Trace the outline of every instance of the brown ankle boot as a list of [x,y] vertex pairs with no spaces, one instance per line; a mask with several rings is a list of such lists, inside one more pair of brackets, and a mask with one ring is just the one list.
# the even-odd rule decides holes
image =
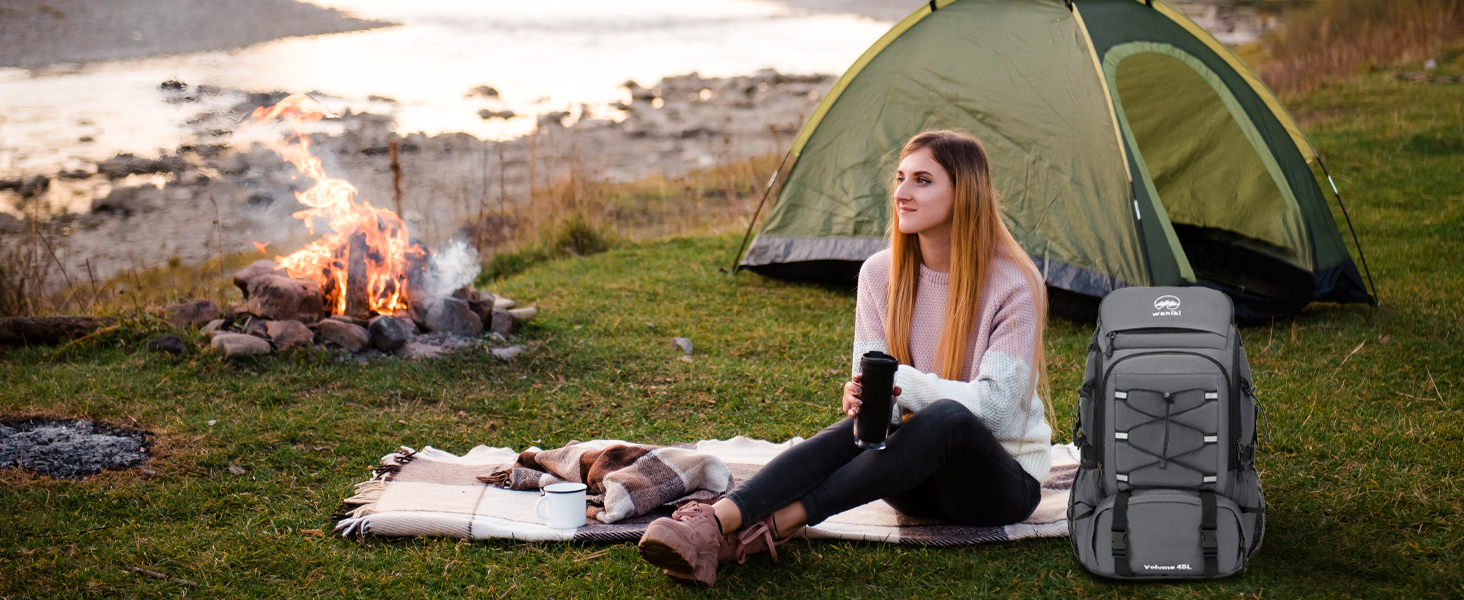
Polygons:
[[691,503],[677,509],[670,518],[660,518],[649,524],[638,545],[638,549],[643,557],[652,564],[663,569],[668,576],[681,582],[711,585],[715,582],[718,559],[724,537],[711,504]]
[[737,532],[727,533],[722,542],[718,558],[720,563],[734,562],[741,564],[745,562],[748,556],[765,550],[769,551],[774,562],[778,561],[776,547],[790,541],[794,533],[782,539],[775,539],[776,527],[773,517],[770,516]]

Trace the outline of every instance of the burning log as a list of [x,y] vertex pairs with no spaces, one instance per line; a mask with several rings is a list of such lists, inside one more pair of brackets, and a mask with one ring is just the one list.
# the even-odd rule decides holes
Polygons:
[[346,284],[344,291],[345,298],[343,314],[357,319],[368,319],[371,315],[372,309],[369,295],[367,255],[370,250],[364,233],[358,231],[351,234],[346,258],[347,270]]

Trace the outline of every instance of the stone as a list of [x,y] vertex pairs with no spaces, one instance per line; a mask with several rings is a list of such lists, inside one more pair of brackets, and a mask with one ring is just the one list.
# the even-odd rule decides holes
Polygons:
[[532,319],[538,314],[538,309],[535,307],[526,307],[524,308],[508,309],[508,312],[512,313],[521,323]]
[[218,331],[228,322],[220,318],[218,319],[214,319],[208,322],[201,330],[202,334],[211,336],[216,331]]
[[366,327],[369,323],[369,321],[345,315],[332,315],[326,318],[328,319],[359,326]]
[[223,352],[227,356],[238,356],[271,353],[271,347],[269,342],[251,335],[235,333],[219,333],[212,339],[211,346],[214,350]]
[[477,291],[470,286],[464,286],[452,292],[451,297],[461,300],[468,301],[476,300]]
[[313,346],[315,334],[301,322],[293,320],[285,320],[281,321],[269,321],[266,325],[266,330],[270,340],[276,348],[302,347],[307,348]]
[[367,348],[370,342],[370,335],[366,328],[356,325],[330,319],[326,319],[319,322],[317,329],[321,337],[340,346],[350,352],[357,353]]
[[516,307],[516,302],[511,299],[500,297],[496,297],[493,303],[493,308],[506,310]]
[[516,316],[507,310],[495,309],[492,313],[491,328],[493,332],[503,336],[513,335],[517,333],[519,326],[519,322]]
[[368,329],[373,347],[382,352],[392,352],[404,346],[411,338],[411,333],[408,325],[409,321],[389,316],[382,315],[372,319],[368,325]]
[[417,342],[409,342],[402,347],[398,353],[402,357],[414,359],[433,359],[440,358],[448,353],[440,348],[429,344]]
[[495,357],[505,361],[510,361],[525,350],[525,346],[517,345],[507,347],[490,349],[490,353]]
[[220,309],[214,302],[207,300],[200,301],[181,303],[168,308],[166,312],[166,320],[176,328],[185,328],[205,324],[220,317]]
[[482,334],[483,326],[481,318],[473,312],[466,301],[455,298],[427,297],[413,307],[417,317],[429,332],[440,333],[448,333],[464,336],[478,336]]
[[91,204],[91,211],[95,213],[108,213],[125,216],[129,216],[146,211],[162,208],[165,203],[164,191],[151,183],[143,186],[114,188],[104,197],[94,199]]
[[185,342],[176,335],[168,334],[157,338],[148,342],[147,349],[153,352],[162,352],[179,355],[184,355],[188,354],[188,348]]
[[319,285],[312,281],[298,280],[279,275],[268,274],[255,277],[248,282],[246,294],[247,298],[238,311],[273,320],[296,320],[306,323],[314,322],[326,316],[323,295]]
[[234,283],[243,293],[246,301],[249,297],[249,283],[258,276],[271,274],[286,275],[283,271],[279,270],[279,265],[273,260],[258,260],[250,265],[236,272],[233,278]]
[[671,341],[671,347],[681,351],[688,356],[693,354],[693,346],[692,342],[689,338],[681,337],[674,337]]
[[270,340],[272,336],[268,333],[267,324],[272,321],[257,319],[250,319],[245,328],[244,333],[261,339]]
[[484,302],[476,300],[469,300],[468,304],[473,313],[479,316],[481,322],[486,324],[491,323],[491,317],[493,308],[491,302]]

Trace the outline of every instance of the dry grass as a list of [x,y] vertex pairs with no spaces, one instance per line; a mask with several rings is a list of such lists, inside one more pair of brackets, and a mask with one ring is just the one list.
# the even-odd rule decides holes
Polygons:
[[1464,53],[1464,3],[1459,0],[1320,0],[1288,10],[1283,16],[1284,27],[1268,33],[1261,43],[1256,69],[1264,81],[1277,93],[1288,94],[1310,91],[1328,83],[1344,81],[1362,72],[1434,59],[1443,64],[1458,61]]

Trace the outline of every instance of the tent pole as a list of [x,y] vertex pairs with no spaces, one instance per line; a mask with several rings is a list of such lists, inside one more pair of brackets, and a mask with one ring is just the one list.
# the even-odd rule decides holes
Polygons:
[[1374,306],[1381,306],[1380,297],[1367,264],[1364,252],[1336,185],[1332,177],[1326,168],[1322,158],[1318,154],[1317,163],[1327,178],[1337,200],[1359,253],[1362,264],[1373,292]]
[[733,261],[732,268],[728,273],[734,275],[740,271],[740,261],[743,252],[746,248],[757,219],[763,206],[766,202],[773,188],[778,176],[791,153],[791,151],[785,154],[770,178],[760,201],[749,223],[749,226],[746,232]]

